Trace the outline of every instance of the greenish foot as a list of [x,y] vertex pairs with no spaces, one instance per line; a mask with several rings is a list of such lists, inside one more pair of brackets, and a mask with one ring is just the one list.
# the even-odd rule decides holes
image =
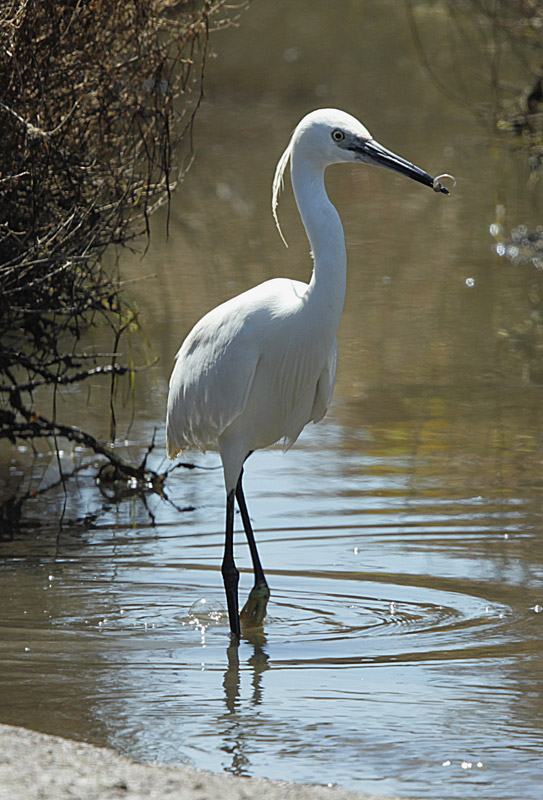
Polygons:
[[269,586],[265,583],[260,583],[252,588],[248,598],[240,614],[240,618],[241,626],[246,629],[257,628],[261,628],[266,615],[267,604],[270,596]]

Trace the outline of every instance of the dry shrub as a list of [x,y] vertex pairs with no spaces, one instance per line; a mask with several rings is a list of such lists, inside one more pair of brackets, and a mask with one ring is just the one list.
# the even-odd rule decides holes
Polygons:
[[178,139],[191,136],[191,122],[202,95],[202,83],[210,21],[216,26],[227,24],[223,0],[16,0],[0,3],[0,438],[28,438],[59,433],[92,446],[92,438],[32,411],[33,393],[38,386],[74,383],[101,372],[123,372],[114,359],[106,365],[77,349],[83,328],[103,317],[119,331],[126,323],[116,273],[104,270],[100,257],[111,242],[123,243],[147,227],[149,213],[168,198],[180,175],[172,157]]
[[[538,0],[452,0],[430,4],[423,0],[405,0],[408,20],[421,63],[433,83],[449,100],[474,114],[485,125],[490,125],[515,147],[522,147],[528,155],[532,169],[539,170],[543,162],[543,4]],[[438,45],[431,21],[433,12],[439,16],[443,37],[439,41],[447,41],[447,48]]]

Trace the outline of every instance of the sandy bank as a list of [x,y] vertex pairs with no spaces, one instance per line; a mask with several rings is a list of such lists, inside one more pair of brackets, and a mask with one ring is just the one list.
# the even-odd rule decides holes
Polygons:
[[292,800],[377,800],[377,796],[350,792],[341,789],[310,786],[213,774],[188,767],[170,767],[153,764],[138,764],[111,750],[14,727],[0,724],[0,800],[99,800],[162,800],[169,797],[173,800]]

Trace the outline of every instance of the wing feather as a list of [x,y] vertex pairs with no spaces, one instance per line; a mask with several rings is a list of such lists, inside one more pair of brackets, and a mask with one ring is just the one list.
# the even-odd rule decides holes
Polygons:
[[217,440],[221,434],[245,408],[258,363],[259,353],[244,329],[244,320],[231,300],[207,314],[193,329],[181,346],[170,381],[167,422],[168,456],[173,459],[183,448],[204,450],[217,448]]
[[186,338],[178,352],[170,383],[167,419],[168,454],[173,459],[181,449],[219,449],[219,440],[237,418],[243,417],[243,429],[236,433],[251,450],[283,439],[288,450],[309,421],[319,421],[324,415],[331,399],[336,375],[337,344],[325,345],[319,319],[314,321],[313,330],[308,330],[303,312],[307,283],[282,279],[273,279],[215,308],[200,320]]

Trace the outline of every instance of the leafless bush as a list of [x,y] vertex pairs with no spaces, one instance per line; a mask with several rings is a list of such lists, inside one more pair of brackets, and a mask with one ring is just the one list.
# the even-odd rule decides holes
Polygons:
[[[33,408],[34,392],[40,387],[57,388],[105,373],[114,377],[128,370],[117,363],[118,341],[131,316],[121,296],[116,271],[104,269],[101,256],[111,243],[124,243],[147,227],[150,213],[168,199],[181,174],[172,154],[179,138],[190,138],[192,121],[201,98],[210,19],[216,27],[227,23],[223,0],[9,0],[0,4],[0,437],[13,440],[58,434],[96,449],[116,463],[115,455],[85,432],[39,414]],[[112,357],[106,363],[82,351],[81,332],[104,319],[113,329]]]
[[[532,169],[539,170],[543,162],[543,5],[540,0],[451,0],[435,5],[446,36],[447,48],[436,45],[436,38],[427,13],[429,4],[423,0],[405,0],[408,19],[420,60],[430,78],[440,91],[456,104],[471,111],[485,124],[491,123],[495,130],[504,134],[516,147],[521,146],[527,152]],[[445,58],[441,58],[440,48],[444,51]]]

